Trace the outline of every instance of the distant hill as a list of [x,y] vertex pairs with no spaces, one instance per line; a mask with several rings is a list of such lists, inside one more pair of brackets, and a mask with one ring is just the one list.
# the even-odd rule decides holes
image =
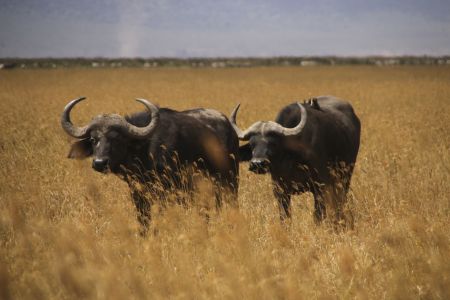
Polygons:
[[389,57],[381,56],[359,57],[337,57],[333,56],[303,57],[278,57],[256,58],[249,57],[235,58],[188,58],[184,59],[172,58],[45,58],[33,59],[11,58],[0,58],[0,69],[31,68],[74,68],[78,67],[87,68],[118,68],[122,67],[141,68],[168,67],[189,67],[198,68],[209,67],[216,68],[239,67],[280,66],[299,66],[336,65],[376,65],[380,66],[393,65],[450,65],[450,55],[437,57],[433,56],[401,56]]

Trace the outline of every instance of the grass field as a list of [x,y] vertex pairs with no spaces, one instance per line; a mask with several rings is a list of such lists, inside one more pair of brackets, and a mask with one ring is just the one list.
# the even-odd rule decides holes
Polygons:
[[[317,298],[406,299],[450,299],[450,67],[355,67],[268,68],[238,69],[120,69],[20,70],[0,71],[0,299],[73,299],[77,298],[122,299],[303,299]],[[135,212],[126,184],[112,175],[105,176],[93,171],[89,161],[66,160],[71,140],[60,127],[59,120],[63,108],[69,100],[82,96],[89,98],[74,109],[72,120],[80,126],[97,114],[109,112],[130,113],[144,108],[132,99],[139,97],[179,110],[195,107],[210,107],[229,114],[237,102],[242,103],[238,122],[243,128],[255,121],[273,119],[280,108],[293,101],[326,94],[336,95],[352,102],[362,124],[361,147],[351,187],[350,203],[355,219],[355,230],[336,232],[326,223],[319,226],[314,225],[312,198],[310,194],[294,197],[292,222],[284,225],[280,224],[269,177],[250,174],[242,163],[239,195],[240,211],[226,210],[212,216],[209,223],[194,209],[170,208],[162,215],[156,215],[152,226],[158,229],[158,234],[143,238],[139,236]]]

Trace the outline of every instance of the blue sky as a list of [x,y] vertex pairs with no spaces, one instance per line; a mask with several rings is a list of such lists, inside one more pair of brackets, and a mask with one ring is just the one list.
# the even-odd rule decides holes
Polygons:
[[115,0],[100,0],[96,1],[82,0],[0,0],[0,57],[184,57],[334,55],[346,56],[357,55],[450,55],[450,0],[434,0],[372,1],[356,0],[296,1],[290,0],[268,1],[244,1],[156,0],[152,1],[136,0],[123,1]]

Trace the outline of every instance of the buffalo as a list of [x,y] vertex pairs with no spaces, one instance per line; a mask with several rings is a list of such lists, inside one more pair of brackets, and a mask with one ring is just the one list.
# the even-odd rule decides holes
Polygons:
[[239,148],[240,161],[249,161],[249,170],[258,174],[270,173],[273,184],[273,191],[279,205],[281,220],[291,217],[290,205],[291,195],[310,192],[314,195],[315,219],[318,223],[323,220],[326,215],[326,203],[331,204],[336,215],[338,223],[350,221],[350,227],[353,223],[351,215],[349,219],[343,210],[359,148],[360,138],[360,122],[351,105],[347,102],[332,96],[322,96],[306,101],[302,104],[298,102],[287,105],[278,114],[275,121],[258,121],[245,130],[241,130],[236,123],[236,117],[240,105],[236,106],[230,117],[231,122],[240,140],[249,142]]
[[[69,102],[64,109],[61,119],[61,124],[66,133],[79,140],[72,145],[68,157],[79,159],[93,156],[92,166],[95,171],[104,173],[112,172],[127,182],[130,188],[133,201],[138,211],[138,219],[146,230],[149,224],[151,204],[156,200],[162,203],[171,195],[177,195],[178,202],[185,203],[182,196],[183,192],[192,198],[192,193],[195,189],[196,175],[206,176],[212,183],[217,207],[220,207],[225,195],[232,206],[237,206],[239,140],[227,117],[215,110],[199,108],[180,112],[166,108],[160,108],[145,99],[135,99],[146,107],[146,111],[136,113],[125,117],[115,114],[104,114],[96,116],[88,125],[81,127],[74,126],[70,119],[70,113],[74,106],[86,97],[82,97]],[[142,191],[145,186],[145,192],[150,193],[150,200]]]

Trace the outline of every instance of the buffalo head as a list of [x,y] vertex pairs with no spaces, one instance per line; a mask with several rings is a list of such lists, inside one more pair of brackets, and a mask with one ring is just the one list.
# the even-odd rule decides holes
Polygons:
[[147,139],[151,136],[159,121],[159,109],[153,104],[143,99],[135,99],[139,102],[145,105],[151,115],[151,121],[146,127],[138,127],[131,124],[122,116],[115,114],[107,114],[99,115],[93,119],[89,124],[83,127],[77,127],[73,125],[70,119],[70,112],[77,103],[85,99],[85,97],[81,97],[68,103],[64,109],[61,119],[61,125],[67,134],[80,140],[72,145],[68,157],[81,159],[86,157],[93,156],[92,166],[96,171],[105,172],[109,169],[113,172],[117,172],[126,159],[129,145],[135,140],[143,140]]
[[283,127],[282,125],[272,121],[258,121],[245,130],[244,131],[239,128],[236,123],[236,116],[240,105],[238,104],[230,116],[231,123],[236,133],[241,141],[248,141],[248,143],[240,147],[240,161],[250,161],[249,170],[258,174],[263,174],[269,172],[272,163],[279,160],[280,156],[285,155],[283,150],[287,144],[292,143],[289,139],[291,137],[298,136],[302,131],[306,123],[307,117],[307,113],[302,104],[298,103],[301,113],[301,119],[298,125],[292,128]]

